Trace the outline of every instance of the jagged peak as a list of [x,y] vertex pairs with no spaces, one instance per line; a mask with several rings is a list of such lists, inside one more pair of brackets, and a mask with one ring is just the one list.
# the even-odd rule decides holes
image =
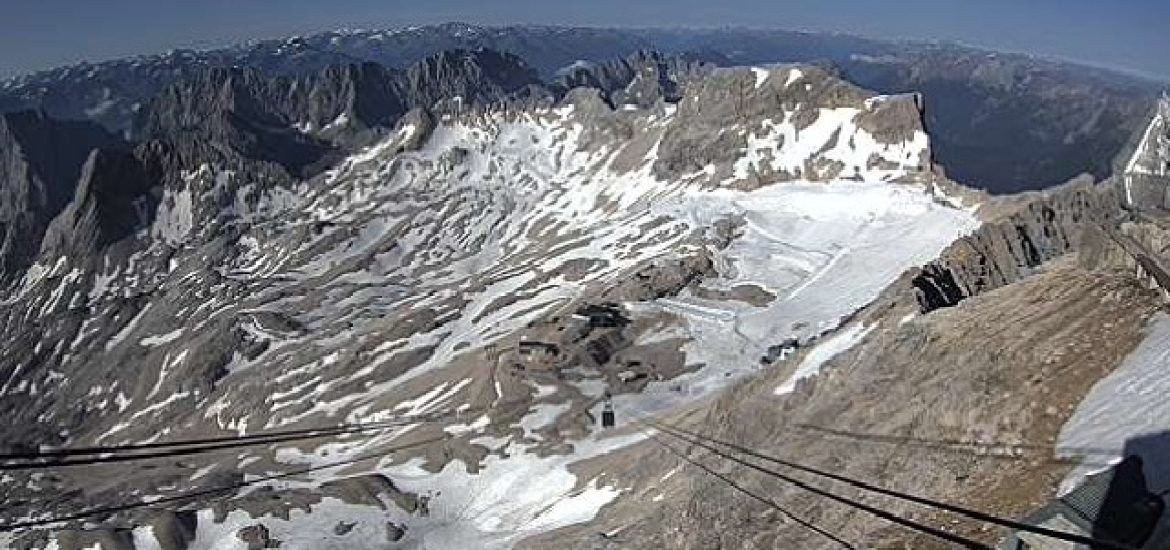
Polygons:
[[451,69],[460,70],[492,71],[494,77],[500,70],[513,71],[529,76],[535,81],[539,81],[536,71],[521,57],[512,53],[482,47],[473,49],[448,49],[425,57],[414,64],[407,70],[426,72]]

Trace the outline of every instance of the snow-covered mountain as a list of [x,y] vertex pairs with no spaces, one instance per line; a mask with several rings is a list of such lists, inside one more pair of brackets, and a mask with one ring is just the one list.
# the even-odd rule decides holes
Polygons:
[[[508,547],[539,533],[589,520],[633,484],[587,464],[645,439],[637,430],[603,431],[595,425],[604,396],[610,394],[624,421],[697,404],[766,367],[781,342],[813,342],[872,301],[907,269],[926,262],[979,223],[934,167],[919,95],[875,96],[811,65],[702,70],[680,85],[676,102],[607,103],[627,95],[580,87],[551,102],[512,102],[466,109],[450,98],[406,112],[380,139],[309,178],[271,177],[246,154],[161,156],[173,163],[201,162],[142,190],[110,176],[105,152],[90,156],[73,200],[49,223],[39,254],[5,292],[1,311],[8,334],[0,364],[5,440],[77,445],[163,440],[468,411],[433,422],[325,443],[254,448],[157,466],[128,478],[114,466],[68,469],[49,478],[11,474],[0,485],[10,503],[5,519],[36,518],[143,495],[164,495],[303,465],[321,465],[384,449],[384,458],[327,470],[212,503],[196,501],[188,513],[131,512],[86,530],[8,536],[13,547],[112,545],[108,547],[231,547],[259,537],[298,547]],[[138,209],[140,225],[95,233],[120,238],[77,241],[131,203]],[[225,112],[238,115],[250,96],[237,93]],[[391,454],[390,449],[438,436],[442,440]],[[46,507],[44,495],[71,495]]]
[[610,65],[609,75],[623,72],[612,61],[645,50],[656,50],[722,66],[796,62],[832,63],[852,82],[881,93],[923,92],[932,101],[928,114],[937,153],[953,179],[998,193],[1048,188],[1087,172],[1100,179],[1113,173],[1114,162],[1133,133],[1148,120],[1146,114],[1163,85],[1104,70],[1027,56],[930,43],[887,42],[844,35],[757,29],[613,29],[532,26],[488,27],[454,23],[381,30],[348,30],[257,42],[206,51],[179,50],[157,55],[57,68],[15,78],[0,84],[0,111],[39,108],[60,119],[97,121],[115,133],[128,132],[148,102],[167,86],[193,77],[210,68],[248,68],[266,76],[305,77],[337,65],[370,62],[401,69],[442,51],[486,48],[523,57],[547,80],[571,66]]
[[[931,122],[938,94],[875,94],[841,78],[869,66],[891,88],[912,80],[942,86],[920,71],[1012,90],[1006,112],[1019,112],[1036,98],[1013,82],[1065,82],[1032,64],[946,50],[857,59],[836,50],[840,67],[781,63],[719,69],[717,56],[654,53],[560,64],[572,50],[551,50],[531,64],[514,55],[476,48],[420,55],[401,70],[336,56],[384,40],[386,53],[444,31],[472,44],[524,36],[529,48],[560,32],[561,48],[618,31],[444,27],[385,33],[341,33],[250,46],[225,57],[278,50],[235,68],[198,53],[142,86],[129,143],[91,122],[66,122],[33,110],[0,115],[0,416],[4,451],[236,435],[353,422],[392,422],[385,430],[301,443],[264,444],[175,459],[0,474],[0,525],[203,490],[198,496],[0,536],[0,546],[18,548],[396,548],[821,547],[828,541],[678,460],[642,430],[637,420],[666,418],[776,454],[907,491],[1020,518],[1064,482],[1068,485],[1162,425],[1158,398],[1165,271],[1165,104],[1130,137],[1114,117],[1138,108],[1089,99],[1101,83],[1061,88],[1035,116],[1092,111],[1094,116],[1047,124],[1077,147],[1132,140],[1136,150],[1115,179],[1083,178],[1043,192],[992,198],[948,180]],[[935,544],[737,470],[734,477],[863,546]],[[777,36],[741,31],[749,52],[768,52]],[[945,524],[988,543],[1001,537],[971,524]],[[619,415],[616,429],[597,426],[607,401]],[[1089,457],[1077,449],[1097,438],[1111,446]],[[87,86],[116,62],[75,77]],[[213,490],[283,474],[243,490]],[[46,73],[8,86],[23,92]],[[1040,154],[1024,170],[1060,159]],[[1108,135],[1085,138],[1102,120]],[[708,44],[728,37],[697,33]],[[1125,400],[1137,383],[1142,399]]]

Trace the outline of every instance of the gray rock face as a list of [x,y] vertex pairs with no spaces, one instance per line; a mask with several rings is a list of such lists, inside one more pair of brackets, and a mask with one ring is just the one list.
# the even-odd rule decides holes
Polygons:
[[[209,69],[167,88],[144,109],[135,133],[139,138],[185,144],[201,162],[221,161],[223,148],[247,158],[282,166],[293,176],[308,176],[324,168],[337,148],[350,149],[373,140],[413,107],[433,109],[441,99],[474,106],[543,94],[537,74],[517,57],[486,50],[444,52],[424,59],[403,72],[368,63],[330,67],[312,76],[270,78],[253,68]],[[202,144],[212,143],[215,151],[202,152]]]
[[156,182],[151,180],[139,159],[131,151],[95,149],[90,155],[83,168],[73,199],[49,226],[45,235],[42,254],[87,257],[133,234],[135,230],[148,224],[155,206],[147,195]]
[[236,154],[282,166],[295,175],[301,175],[329,151],[329,144],[293,129],[288,110],[299,107],[303,116],[309,116],[307,102],[298,102],[300,93],[291,98],[286,93],[301,90],[290,83],[267,79],[252,69],[211,69],[189,80],[173,85],[165,90],[145,108],[135,133],[140,139],[167,141],[191,149],[194,162],[217,162],[221,155]]
[[463,103],[471,105],[491,103],[541,93],[542,82],[538,73],[518,56],[480,48],[473,51],[459,50],[445,51],[423,59],[407,69],[401,85],[407,102],[410,106],[430,108],[440,101],[460,98]]
[[658,101],[677,102],[682,96],[682,86],[687,82],[711,71],[715,66],[692,56],[667,55],[656,51],[642,50],[622,59],[599,63],[585,63],[572,65],[560,71],[553,83],[567,89],[585,87],[599,90],[611,106],[632,104],[646,109]]
[[240,529],[237,533],[237,538],[246,544],[248,550],[263,550],[280,547],[279,541],[272,538],[267,528],[260,523]]
[[[823,109],[844,108],[858,109],[855,124],[868,132],[879,144],[911,142],[917,134],[925,135],[921,99],[914,95],[887,96],[868,102],[872,93],[838,78],[830,71],[814,66],[770,68],[765,74],[745,69],[717,69],[687,86],[688,99],[678,104],[678,116],[687,122],[670,128],[659,147],[655,173],[661,178],[677,178],[734,160],[749,144],[749,136],[765,136],[777,125],[791,125],[795,131],[772,139],[800,139],[801,132],[819,121]],[[757,187],[771,183],[799,179],[818,181],[855,177],[852,169],[825,159],[779,170],[757,168],[743,187]],[[924,156],[898,159],[897,165],[908,165],[911,170],[927,174],[932,168],[928,150]],[[853,137],[836,134],[817,146],[824,152],[842,145],[852,145]],[[867,163],[872,167],[881,163],[872,159]]]
[[1081,245],[1082,233],[1099,225],[1113,223],[1122,216],[1116,185],[1111,183],[1098,185],[1083,182],[1068,185],[1035,198],[1001,220],[985,224],[973,234],[959,240],[945,251],[940,258],[910,275],[910,283],[915,287],[922,313],[956,305],[967,298],[1019,281],[1044,263],[1075,250]]
[[60,213],[73,196],[78,179],[82,174],[82,166],[94,148],[117,145],[120,141],[95,124],[82,122],[61,122],[50,119],[42,112],[27,111],[0,115],[0,281],[29,265],[38,248],[45,230],[51,220]]

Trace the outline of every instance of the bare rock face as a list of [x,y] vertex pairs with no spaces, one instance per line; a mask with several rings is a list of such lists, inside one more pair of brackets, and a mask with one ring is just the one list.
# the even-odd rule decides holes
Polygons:
[[[740,187],[749,188],[793,180],[820,181],[854,178],[873,169],[901,170],[926,176],[932,168],[930,151],[926,143],[922,100],[915,94],[873,97],[871,93],[838,78],[830,71],[817,66],[802,65],[758,68],[716,69],[685,86],[685,98],[679,102],[677,117],[686,121],[668,130],[658,150],[659,159],[654,172],[662,178],[677,178],[730,163],[744,151],[756,149],[760,140],[775,140],[788,147],[811,135],[818,135],[819,142],[802,145],[815,153],[802,159],[781,159],[779,153],[763,150],[757,153],[763,159],[750,167],[748,179]],[[874,152],[860,160],[832,153],[839,150]],[[905,147],[905,152],[892,156],[889,151]],[[864,140],[872,140],[872,148],[867,149]],[[865,132],[861,137],[853,127]]]
[[602,63],[587,63],[570,66],[561,71],[554,83],[566,89],[584,87],[599,90],[611,106],[634,105],[644,108],[649,108],[659,101],[675,102],[682,98],[682,89],[688,82],[714,70],[715,66],[691,56],[668,55],[655,51],[643,50],[632,54],[626,58]]
[[1112,224],[1121,215],[1115,187],[1111,184],[1094,185],[1090,182],[1065,186],[1034,200],[1000,220],[985,224],[973,234],[961,239],[947,249],[939,259],[910,274],[912,284],[917,291],[921,312],[927,312],[955,305],[967,298],[1020,280],[1044,263],[1081,247],[1084,232],[1102,224]]
[[472,105],[503,101],[514,96],[522,97],[532,93],[540,94],[540,89],[543,85],[538,73],[518,56],[487,49],[470,50],[451,50],[424,58],[407,69],[401,85],[410,106],[429,107],[439,101],[459,97],[466,104]]
[[715,273],[711,259],[706,253],[675,259],[665,260],[644,266],[627,278],[606,290],[602,296],[603,300],[616,302],[637,301],[646,301],[661,297],[675,295],[682,290]]
[[261,524],[256,524],[241,529],[236,533],[237,538],[247,545],[248,550],[265,550],[280,547],[280,542],[272,538],[267,528]]
[[880,141],[886,143],[898,143],[913,140],[916,133],[926,130],[925,117],[926,110],[925,99],[921,94],[913,93],[884,96],[868,100],[865,105],[872,107],[859,115],[857,121],[859,126],[869,132]]
[[142,164],[136,156],[129,151],[107,150],[94,150],[84,166],[73,200],[47,229],[43,245],[46,254],[88,256],[131,235],[135,230],[146,225],[153,206],[147,195],[155,183],[149,179]]
[[295,130],[284,111],[297,104],[281,96],[284,89],[301,90],[288,82],[278,82],[266,79],[255,70],[232,68],[228,69],[210,69],[189,80],[168,87],[142,111],[135,134],[139,139],[166,141],[184,147],[191,163],[186,169],[193,169],[202,163],[223,163],[222,157],[237,155],[281,166],[291,174],[298,176],[307,175],[313,165],[329,153],[329,143]]
[[82,168],[94,148],[119,145],[120,141],[95,124],[83,122],[63,122],[52,120],[39,110],[0,114],[0,281],[29,265],[51,220],[59,214],[74,196],[78,180],[82,175]]
[[331,481],[322,485],[322,493],[343,500],[344,502],[385,508],[384,498],[395,504],[399,509],[409,512],[415,512],[419,506],[419,495],[403,491],[396,486],[391,479],[383,475],[372,474],[367,476],[352,477]]
[[[442,100],[472,106],[545,95],[538,75],[517,57],[488,50],[458,51],[440,53],[423,59],[403,71],[386,68],[373,62],[329,67],[311,76],[270,77],[252,68],[210,68],[164,89],[143,111],[137,123],[135,134],[142,139],[178,142],[214,143],[250,159],[260,160],[282,166],[293,176],[311,175],[323,169],[336,148],[353,149],[379,138],[412,108],[432,109]],[[219,161],[218,150],[195,155],[200,162]]]

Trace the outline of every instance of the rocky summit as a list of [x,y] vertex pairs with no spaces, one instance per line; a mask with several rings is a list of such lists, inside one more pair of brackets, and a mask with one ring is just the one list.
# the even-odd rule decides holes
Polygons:
[[[673,438],[661,422],[894,490],[1018,519],[1127,453],[1133,437],[1165,422],[1160,390],[1167,301],[1166,100],[1131,133],[1070,139],[1063,145],[1112,151],[1109,167],[1039,191],[997,195],[953,180],[938,146],[930,89],[878,93],[849,80],[862,63],[740,63],[716,52],[662,53],[631,30],[631,51],[552,67],[557,50],[531,63],[514,53],[475,46],[422,53],[400,69],[352,57],[326,64],[312,37],[184,57],[172,75],[110,91],[110,108],[78,122],[70,103],[0,116],[0,428],[0,547],[21,549],[376,548],[715,548],[949,548],[944,541],[726,462],[701,445]],[[881,508],[992,546],[1012,534],[899,502]],[[20,456],[72,457],[61,449],[90,450],[100,458],[48,468],[14,468]],[[72,69],[9,82],[4,93],[27,98],[33,84],[72,74]],[[214,442],[209,452],[153,452],[170,441]],[[369,35],[339,36],[329,61]],[[1152,106],[1126,103],[1099,112],[1136,113]],[[109,461],[128,447],[151,456]],[[95,75],[129,66],[113,62],[92,69]],[[548,29],[509,30],[534,40]],[[609,38],[574,30],[563,39]],[[274,63],[299,58],[303,71]],[[465,28],[470,43],[490,40]]]

